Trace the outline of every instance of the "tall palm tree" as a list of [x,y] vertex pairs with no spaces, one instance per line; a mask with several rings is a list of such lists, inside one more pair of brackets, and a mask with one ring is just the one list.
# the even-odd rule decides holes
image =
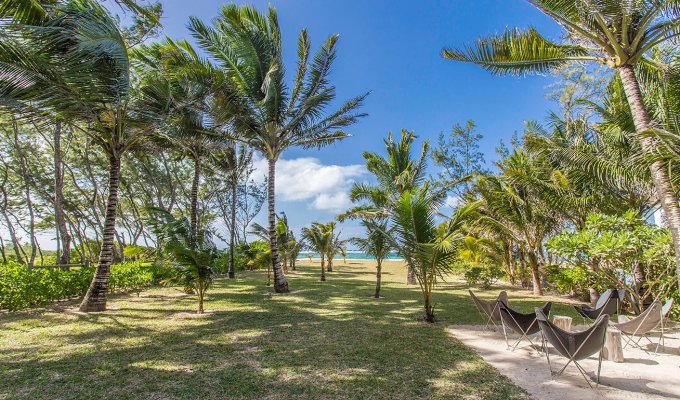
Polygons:
[[158,130],[157,140],[162,147],[178,149],[193,162],[194,170],[190,196],[190,227],[194,232],[198,232],[198,195],[201,177],[205,162],[214,160],[218,154],[232,151],[222,143],[221,136],[206,112],[211,94],[213,75],[218,73],[210,63],[200,58],[189,42],[184,40],[177,41],[167,38],[163,42],[140,46],[135,52],[135,65],[142,74],[142,80],[146,89],[143,93],[143,108],[145,113],[164,116],[162,123]]
[[[224,6],[211,27],[196,18],[191,18],[189,27],[200,46],[208,52],[224,70],[229,79],[223,84],[224,94],[215,96],[224,106],[213,109],[218,119],[233,127],[236,140],[244,142],[262,154],[269,164],[268,195],[268,219],[269,237],[276,292],[288,292],[288,284],[280,265],[277,243],[275,201],[275,164],[286,149],[294,147],[319,148],[348,137],[344,129],[366,114],[356,113],[367,94],[351,99],[334,111],[326,112],[327,106],[336,98],[335,87],[329,82],[329,72],[336,57],[337,35],[331,35],[310,60],[311,43],[306,30],[301,31],[298,41],[298,58],[297,69],[291,90],[286,84],[281,35],[276,10],[271,6],[266,14],[246,5],[239,7],[233,3]],[[221,110],[227,110],[226,115],[221,115]]]
[[326,281],[325,270],[325,265],[326,257],[331,246],[332,234],[332,230],[327,224],[323,224],[315,221],[310,227],[304,227],[302,230],[302,237],[309,249],[317,252],[320,256],[321,262],[320,267],[321,265],[320,281]]
[[452,218],[440,224],[436,222],[438,210],[443,204],[444,197],[443,192],[433,191],[426,182],[424,186],[405,191],[397,201],[390,217],[395,228],[395,236],[386,236],[391,239],[392,244],[405,259],[409,265],[414,266],[415,274],[423,296],[424,319],[428,322],[435,322],[433,295],[433,290],[437,283],[445,274],[449,272],[459,256],[459,246],[464,237],[464,229],[467,223],[474,217],[477,203],[469,203],[458,209]]
[[392,249],[388,236],[392,235],[392,231],[389,227],[387,219],[383,218],[378,220],[361,222],[366,229],[366,238],[353,238],[352,243],[356,245],[359,249],[376,260],[376,284],[374,297],[377,299],[380,298],[382,271],[382,262],[389,254]]
[[[351,188],[350,199],[354,202],[364,202],[341,216],[341,219],[348,218],[360,218],[382,216],[386,215],[387,210],[391,208],[405,191],[411,190],[424,182],[426,175],[426,163],[428,155],[429,145],[426,140],[423,144],[418,159],[413,159],[412,148],[416,137],[413,132],[402,130],[400,139],[397,143],[390,132],[384,141],[387,153],[387,158],[373,152],[363,152],[367,168],[376,178],[378,184],[357,183]],[[416,284],[415,272],[409,264],[407,279],[407,284]]]
[[[534,29],[523,30],[511,29],[503,33],[478,40],[474,45],[461,49],[443,49],[443,56],[449,59],[475,63],[496,74],[519,74],[548,72],[567,63],[588,61],[604,64],[618,71],[632,115],[637,137],[645,155],[651,156],[658,152],[659,140],[658,135],[650,134],[661,130],[649,111],[644,99],[641,82],[658,80],[664,69],[651,58],[652,50],[666,43],[674,43],[680,34],[680,6],[677,1],[619,0],[530,0],[531,4],[556,21],[566,32],[565,43],[557,43],[547,40]],[[673,239],[677,275],[680,284],[680,205],[665,163],[657,158],[649,167],[657,196],[664,210]]]
[[110,267],[113,260],[116,216],[120,178],[121,157],[128,151],[148,139],[153,132],[154,121],[135,108],[135,98],[131,83],[131,70],[128,46],[113,16],[97,2],[90,0],[71,0],[55,2],[42,2],[40,17],[23,24],[0,24],[0,34],[4,37],[0,44],[0,104],[10,106],[16,114],[26,113],[50,118],[57,115],[59,119],[91,137],[102,149],[109,158],[108,194],[100,255],[93,280],[79,308],[83,311],[104,311],[106,307]]

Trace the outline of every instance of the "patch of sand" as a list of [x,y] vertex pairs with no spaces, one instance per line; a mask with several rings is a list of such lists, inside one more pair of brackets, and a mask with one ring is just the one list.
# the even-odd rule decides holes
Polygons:
[[[591,389],[573,364],[569,365],[561,377],[551,377],[545,355],[530,347],[527,342],[523,342],[514,352],[508,351],[502,331],[499,327],[496,332],[483,331],[482,326],[449,326],[448,332],[477,353],[485,360],[538,400],[568,400],[599,399],[636,400],[680,399],[680,334],[677,330],[670,334],[666,334],[665,349],[657,354],[653,354],[654,347],[650,345],[649,354],[643,350],[629,347],[624,349],[625,362],[621,363],[603,360],[599,387],[595,387],[595,381],[597,370],[597,355],[579,362],[586,372],[595,388]],[[550,354],[554,370],[559,369],[566,363],[566,359],[558,355],[552,348]],[[532,339],[535,344],[540,345],[540,338]]]

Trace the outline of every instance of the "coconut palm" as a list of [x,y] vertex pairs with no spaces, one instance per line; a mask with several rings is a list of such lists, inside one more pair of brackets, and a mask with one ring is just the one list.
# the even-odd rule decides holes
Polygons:
[[336,221],[332,221],[326,224],[327,229],[330,231],[331,238],[326,256],[328,261],[327,268],[328,273],[333,271],[333,262],[336,255],[341,255],[342,257],[346,257],[346,247],[347,240],[340,239],[341,232],[335,232],[336,225]]
[[164,116],[162,123],[158,130],[157,141],[162,147],[178,149],[193,162],[194,170],[190,196],[190,224],[193,231],[198,231],[198,195],[204,163],[213,160],[218,154],[231,152],[222,142],[220,133],[213,125],[206,112],[211,92],[211,81],[219,71],[215,71],[210,63],[200,58],[189,42],[184,40],[178,41],[166,38],[164,42],[141,46],[134,52],[137,69],[141,74],[145,89],[142,95],[144,112]]
[[302,229],[302,237],[308,249],[315,251],[320,255],[321,261],[321,268],[320,281],[326,281],[325,270],[325,265],[326,257],[331,246],[332,236],[332,230],[328,224],[323,224],[315,221],[310,227],[306,227]]
[[428,322],[435,322],[435,305],[433,301],[433,290],[440,279],[451,270],[459,257],[459,245],[465,236],[464,229],[469,221],[474,217],[477,203],[468,203],[457,210],[452,218],[440,224],[436,222],[438,210],[443,204],[445,197],[442,192],[432,190],[427,182],[424,186],[405,191],[397,201],[389,217],[394,225],[394,236],[386,236],[392,241],[392,245],[413,269],[423,296],[424,319]]
[[354,238],[350,241],[359,249],[376,260],[376,284],[374,298],[380,298],[382,270],[382,262],[389,254],[392,249],[388,236],[392,235],[392,231],[389,227],[388,220],[383,218],[373,221],[363,221],[362,224],[366,229],[366,238]]
[[215,97],[223,106],[212,109],[217,119],[233,127],[235,139],[244,142],[262,154],[269,164],[268,195],[268,225],[276,292],[288,292],[288,284],[280,265],[277,242],[275,210],[275,167],[284,150],[294,147],[319,148],[349,137],[343,129],[353,124],[365,114],[355,113],[367,95],[359,96],[348,101],[332,112],[326,112],[327,106],[336,98],[335,87],[329,82],[329,71],[336,57],[337,34],[330,36],[315,55],[310,58],[311,44],[306,30],[301,31],[298,41],[298,66],[291,90],[286,84],[281,35],[276,10],[271,6],[266,14],[246,5],[239,7],[232,3],[224,6],[211,27],[192,17],[189,27],[200,46],[213,57],[229,78],[224,84],[224,93]]
[[[376,178],[378,184],[357,183],[351,188],[350,199],[354,202],[363,202],[364,204],[353,208],[341,216],[341,219],[348,218],[360,218],[384,216],[405,191],[410,190],[420,185],[424,182],[426,174],[426,162],[428,154],[429,145],[426,140],[423,144],[418,159],[414,159],[412,153],[412,147],[416,137],[413,132],[402,130],[400,140],[396,143],[391,133],[384,141],[387,152],[387,158],[376,153],[364,152],[367,168]],[[415,271],[409,266],[407,278],[407,284],[416,284]]]
[[549,182],[536,189],[536,178],[527,185],[527,180],[515,179],[516,175],[536,175],[536,169],[532,157],[521,149],[517,149],[501,166],[502,174],[498,176],[491,176],[479,178],[477,189],[482,200],[480,211],[482,215],[479,225],[521,246],[522,252],[526,251],[533,278],[533,290],[535,295],[542,295],[541,277],[539,267],[539,255],[542,251],[543,242],[546,237],[560,227],[560,220],[555,212],[537,195]]
[[[674,43],[680,34],[680,6],[676,1],[618,0],[530,0],[531,4],[561,25],[566,30],[565,43],[557,43],[546,39],[534,29],[523,30],[509,29],[503,33],[478,40],[474,45],[459,49],[443,49],[443,56],[449,59],[475,63],[495,74],[520,74],[548,72],[567,63],[589,61],[605,64],[618,72],[632,114],[634,126],[644,154],[652,157],[658,151],[659,137],[651,133],[662,131],[646,106],[640,83],[657,81],[664,69],[650,57],[654,49],[667,43]],[[657,159],[650,166],[651,175],[656,191],[656,195],[664,210],[674,243],[676,267],[680,283],[680,205],[664,161]]]
[[130,150],[148,140],[154,130],[155,120],[137,109],[131,83],[131,70],[128,46],[113,16],[97,2],[90,0],[34,3],[43,5],[41,17],[24,24],[7,23],[0,25],[0,33],[3,37],[0,47],[0,104],[11,107],[16,114],[30,114],[50,118],[55,116],[75,129],[89,135],[101,148],[109,159],[108,194],[100,255],[93,280],[80,306],[81,311],[101,311],[106,309],[110,265],[113,259],[116,216],[120,178],[121,157]]

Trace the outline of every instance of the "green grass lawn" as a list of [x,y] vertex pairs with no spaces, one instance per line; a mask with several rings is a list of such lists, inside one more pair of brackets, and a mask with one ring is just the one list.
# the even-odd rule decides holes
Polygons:
[[[318,281],[318,268],[308,263],[288,276],[293,293],[271,296],[264,272],[241,273],[236,280],[218,279],[208,295],[205,316],[194,317],[195,297],[182,295],[176,288],[158,288],[135,295],[114,296],[110,302],[111,311],[81,316],[73,311],[76,303],[46,309],[0,315],[0,399],[222,399],[226,398],[381,399],[442,398],[471,399],[504,399],[525,398],[526,394],[447,333],[446,326],[482,322],[467,295],[467,288],[458,281],[443,284],[435,294],[439,322],[432,325],[421,322],[420,293],[417,288],[404,285],[404,268],[396,263],[387,264],[384,278],[383,299],[373,299],[373,267],[362,265],[337,266],[324,283]],[[511,303],[525,309],[542,304],[542,300],[529,298],[527,291],[510,291]],[[566,314],[570,308],[561,304],[555,312]],[[497,293],[496,289],[480,295],[489,299]]]

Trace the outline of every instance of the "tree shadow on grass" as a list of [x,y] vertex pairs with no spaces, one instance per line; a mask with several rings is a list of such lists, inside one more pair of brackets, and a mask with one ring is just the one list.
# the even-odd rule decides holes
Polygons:
[[[420,322],[420,289],[387,282],[384,299],[374,300],[365,295],[373,290],[371,280],[356,280],[366,274],[351,271],[334,273],[328,283],[317,282],[313,270],[307,269],[291,282],[299,292],[284,296],[266,296],[260,283],[263,277],[261,273],[246,274],[235,281],[219,280],[208,296],[206,308],[215,312],[199,319],[179,319],[167,314],[193,310],[192,298],[149,298],[145,301],[115,300],[118,311],[74,317],[48,312],[1,321],[8,327],[35,326],[29,331],[6,331],[0,338],[0,397],[27,399],[84,398],[165,398],[170,399],[217,398],[375,398],[382,399],[431,398],[475,398],[492,399],[523,398],[523,393],[477,356],[447,334],[444,323],[431,325]],[[458,294],[437,293],[438,301],[445,307],[463,301]],[[443,311],[442,316],[448,319],[451,315]]]

